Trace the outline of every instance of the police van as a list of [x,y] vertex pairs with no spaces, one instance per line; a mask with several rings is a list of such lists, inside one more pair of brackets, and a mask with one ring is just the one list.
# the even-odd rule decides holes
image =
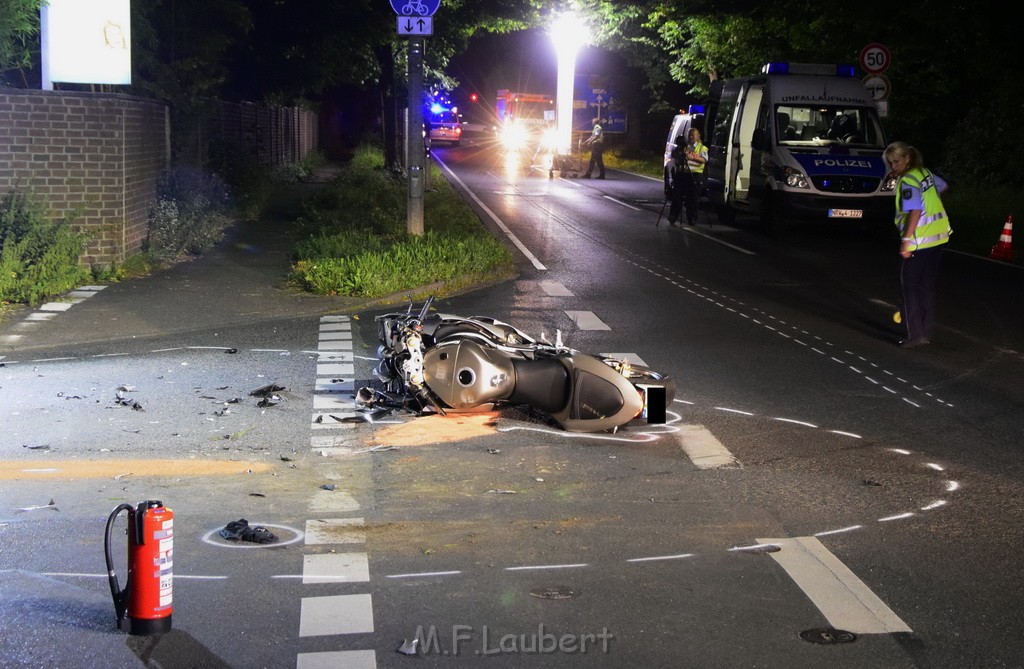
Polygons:
[[689,105],[687,112],[675,115],[671,124],[665,146],[664,157],[664,166],[667,170],[672,160],[672,153],[677,146],[676,139],[682,136],[684,145],[691,128],[697,128],[702,134],[704,130],[705,105]]
[[853,66],[788,63],[768,63],[759,75],[728,80],[711,89],[713,106],[707,118],[710,124],[705,141],[709,148],[707,193],[723,221],[731,221],[740,212],[757,215],[768,229],[777,230],[793,219],[848,222],[892,219],[894,180],[887,177],[889,170],[882,156],[886,143],[873,98],[862,82],[855,78]]

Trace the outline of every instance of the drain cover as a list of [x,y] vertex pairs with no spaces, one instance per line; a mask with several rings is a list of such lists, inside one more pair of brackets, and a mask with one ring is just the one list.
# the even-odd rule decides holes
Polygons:
[[578,594],[578,591],[565,587],[555,587],[539,588],[530,591],[530,595],[542,599],[548,599],[559,600],[572,598]]
[[817,628],[803,631],[799,634],[801,638],[811,643],[824,645],[828,645],[853,642],[857,638],[855,634],[848,631],[831,628]]

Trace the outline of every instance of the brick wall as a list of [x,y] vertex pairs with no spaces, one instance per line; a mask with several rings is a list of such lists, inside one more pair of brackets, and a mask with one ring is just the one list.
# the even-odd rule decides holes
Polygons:
[[118,263],[139,250],[147,233],[149,208],[154,200],[157,175],[169,164],[167,108],[163,103],[124,95],[58,91],[31,91],[0,89],[0,193],[18,185],[31,188],[55,219],[76,212],[75,225],[89,235],[83,262],[94,264]]

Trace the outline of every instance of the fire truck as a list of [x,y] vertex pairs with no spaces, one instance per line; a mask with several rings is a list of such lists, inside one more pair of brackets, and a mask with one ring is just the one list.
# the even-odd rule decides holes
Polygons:
[[508,149],[522,149],[531,144],[544,143],[546,134],[553,129],[555,120],[555,102],[552,96],[542,94],[522,93],[502,89],[497,92],[495,108],[498,123],[497,130],[500,140]]

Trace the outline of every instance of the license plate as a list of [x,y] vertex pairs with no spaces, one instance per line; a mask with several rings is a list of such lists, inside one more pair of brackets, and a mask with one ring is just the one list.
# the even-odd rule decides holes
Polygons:
[[830,209],[828,213],[828,217],[833,218],[863,218],[863,210],[851,209]]

